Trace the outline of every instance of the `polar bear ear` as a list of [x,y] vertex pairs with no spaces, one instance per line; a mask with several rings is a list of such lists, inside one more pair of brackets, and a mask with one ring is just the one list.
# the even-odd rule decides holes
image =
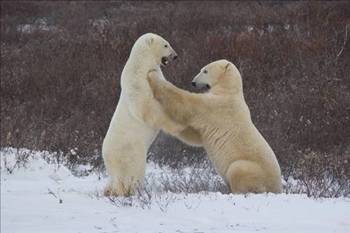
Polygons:
[[153,44],[154,40],[155,39],[151,36],[147,38],[146,41],[147,45],[150,46]]
[[226,72],[230,70],[231,68],[231,63],[230,62],[226,62],[228,63],[226,64],[224,69],[225,71]]

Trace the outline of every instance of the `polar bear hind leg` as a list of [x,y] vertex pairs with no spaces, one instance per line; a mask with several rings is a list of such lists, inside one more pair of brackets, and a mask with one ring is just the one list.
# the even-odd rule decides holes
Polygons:
[[138,185],[142,185],[145,170],[146,158],[137,158],[145,154],[143,150],[134,146],[129,146],[126,151],[124,147],[123,150],[116,150],[120,153],[125,152],[125,157],[120,155],[116,156],[115,152],[113,153],[104,153],[104,158],[107,172],[109,176],[109,182],[106,187],[104,191],[104,196],[129,196],[133,194]]
[[243,194],[251,192],[254,193],[258,193],[267,192],[266,187],[264,183],[264,177],[265,179],[264,173],[258,163],[252,161],[244,160],[237,160],[230,165],[226,173],[226,180],[228,183],[233,194],[234,193],[241,193]]

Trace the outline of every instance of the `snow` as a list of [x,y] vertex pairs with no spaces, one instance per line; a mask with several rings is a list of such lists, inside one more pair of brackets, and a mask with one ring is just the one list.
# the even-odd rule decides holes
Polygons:
[[[102,191],[107,179],[102,174],[96,173],[80,177],[74,176],[69,169],[56,163],[47,163],[48,154],[44,152],[34,152],[27,157],[28,161],[22,164],[17,162],[20,154],[14,150],[1,150],[1,232],[6,233],[72,232],[77,233],[99,232],[144,233],[191,233],[201,233],[250,232],[328,232],[350,232],[350,198],[342,198],[314,199],[302,194],[278,194],[241,195],[223,194],[218,192],[178,193],[166,191],[159,181],[165,177],[169,178],[183,174],[183,180],[191,172],[189,167],[180,173],[175,173],[176,169],[162,168],[153,163],[148,164],[147,175],[146,191],[135,197],[110,199],[102,196]],[[82,166],[78,169],[89,169],[89,166]]]

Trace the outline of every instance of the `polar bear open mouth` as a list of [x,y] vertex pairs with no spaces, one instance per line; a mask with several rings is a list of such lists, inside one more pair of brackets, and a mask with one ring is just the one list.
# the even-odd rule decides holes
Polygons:
[[205,93],[210,91],[211,87],[209,84],[207,84],[203,85],[200,89],[200,93]]
[[161,62],[164,66],[168,65],[169,61],[168,57],[162,57]]
[[201,83],[192,82],[192,86],[201,91],[202,92],[206,92],[210,90],[211,88],[211,86],[209,84]]

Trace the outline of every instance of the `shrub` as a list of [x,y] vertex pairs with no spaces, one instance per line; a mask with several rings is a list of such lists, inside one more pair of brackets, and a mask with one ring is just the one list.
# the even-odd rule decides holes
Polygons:
[[[190,87],[190,80],[202,66],[216,59],[227,58],[237,65],[243,76],[245,97],[252,114],[253,121],[273,148],[281,164],[284,175],[300,167],[309,178],[317,174],[310,167],[316,164],[322,172],[331,169],[334,176],[339,171],[349,177],[348,165],[342,161],[349,160],[349,114],[350,110],[349,51],[349,2],[224,2],[220,4],[213,2],[104,2],[1,2],[1,143],[1,147],[11,146],[59,152],[66,155],[72,163],[91,161],[97,166],[101,166],[100,148],[120,93],[119,77],[133,43],[141,34],[149,31],[158,33],[168,39],[178,53],[180,59],[164,70],[166,77],[180,87],[193,91]],[[168,136],[162,134],[153,146],[150,155],[150,159],[174,166],[202,161],[205,156],[204,150],[189,147]],[[305,157],[312,151],[320,162],[309,162]],[[331,161],[335,161],[337,165],[332,165]]]

